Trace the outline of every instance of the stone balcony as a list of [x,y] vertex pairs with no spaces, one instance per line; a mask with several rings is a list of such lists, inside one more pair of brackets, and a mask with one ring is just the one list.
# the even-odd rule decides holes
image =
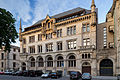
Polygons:
[[109,26],[109,32],[114,32],[114,26]]
[[87,46],[79,46],[80,48],[80,50],[89,50],[90,49],[95,50],[96,49],[95,45],[89,45]]

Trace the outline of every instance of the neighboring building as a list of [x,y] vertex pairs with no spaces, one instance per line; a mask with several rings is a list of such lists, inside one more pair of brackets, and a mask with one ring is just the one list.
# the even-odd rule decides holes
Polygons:
[[116,75],[120,74],[120,0],[113,0],[113,4],[111,8],[107,14],[106,17],[106,22],[99,24],[98,23],[97,32],[97,45],[98,43],[97,52],[97,60],[99,65],[98,66],[98,74],[103,75]]
[[13,71],[19,70],[20,66],[20,58],[19,54],[20,52],[20,48],[16,46],[11,45],[11,52],[10,50],[9,54],[7,50],[5,53],[3,49],[0,49],[0,71],[6,71],[9,70],[7,71],[12,70],[12,71],[15,70]]
[[95,5],[94,0],[92,0],[91,9],[91,10],[84,9],[79,7],[59,14],[52,16],[47,15],[46,18],[39,21],[33,25],[29,27],[25,28],[23,32],[22,31],[21,20],[20,23],[19,35],[20,45],[20,52],[21,70],[35,70],[52,71],[58,71],[63,72],[64,75],[69,74],[70,71],[80,71],[81,73],[88,72],[95,76],[98,75],[114,75],[118,74],[116,73],[117,67],[116,69],[117,62],[116,64],[117,58],[117,49],[115,46],[114,22],[114,18],[110,16],[111,10],[108,12],[106,22],[98,25],[98,14],[97,9]]
[[115,39],[114,37],[115,42],[115,46],[117,50],[117,62],[116,69],[117,67],[116,73],[119,74],[120,74],[120,0],[114,0],[113,3],[111,11],[112,16],[114,20],[114,30],[115,34],[114,32]]

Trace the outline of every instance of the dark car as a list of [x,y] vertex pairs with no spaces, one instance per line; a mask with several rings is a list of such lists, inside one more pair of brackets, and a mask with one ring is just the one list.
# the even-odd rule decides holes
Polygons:
[[29,70],[25,70],[24,72],[23,70],[23,76],[29,76],[29,72],[30,74]]
[[36,70],[35,72],[35,76],[40,76],[44,73],[40,70]]
[[16,76],[16,72],[15,71],[11,73],[13,74],[11,75]]
[[81,78],[81,73],[78,71],[73,71],[71,72],[70,73],[70,80],[77,80]]
[[18,71],[14,74],[17,76],[23,76],[23,71]]
[[35,77],[36,75],[34,70],[26,70],[23,72],[23,76],[30,77],[28,76],[32,77]]
[[56,72],[52,72],[51,74],[51,78],[58,78],[62,76],[60,73]]
[[83,73],[82,76],[82,80],[91,80],[92,78],[90,74],[91,73]]

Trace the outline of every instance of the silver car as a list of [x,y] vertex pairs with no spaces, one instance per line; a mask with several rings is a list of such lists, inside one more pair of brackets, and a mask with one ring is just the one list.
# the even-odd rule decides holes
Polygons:
[[91,73],[83,73],[82,76],[82,80],[91,80],[92,78],[90,74]]

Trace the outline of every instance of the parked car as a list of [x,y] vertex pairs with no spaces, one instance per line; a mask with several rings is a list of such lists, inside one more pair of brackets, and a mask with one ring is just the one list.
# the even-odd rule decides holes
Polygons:
[[120,74],[118,75],[117,76],[117,80],[120,80]]
[[23,76],[27,76],[25,77],[29,76],[30,73],[29,70],[25,70],[24,72],[23,70]]
[[0,71],[0,75],[4,75],[4,72],[2,71]]
[[62,76],[60,73],[56,72],[52,72],[51,74],[51,78],[58,78]]
[[7,75],[12,75],[12,71],[5,71],[4,74]]
[[91,73],[83,73],[82,76],[82,80],[91,80],[92,78],[90,74]]
[[49,73],[45,73],[41,75],[41,78],[49,78]]
[[78,71],[73,71],[71,72],[70,73],[70,80],[75,80],[73,79],[77,80],[81,78],[81,73]]
[[27,76],[33,77],[37,76],[37,75],[34,70],[27,70],[23,71],[23,76],[29,77]]
[[44,73],[40,70],[36,70],[35,73],[36,76],[40,76]]
[[12,72],[12,75],[15,76],[16,76],[16,71]]
[[23,71],[18,71],[14,74],[17,76],[23,76]]

